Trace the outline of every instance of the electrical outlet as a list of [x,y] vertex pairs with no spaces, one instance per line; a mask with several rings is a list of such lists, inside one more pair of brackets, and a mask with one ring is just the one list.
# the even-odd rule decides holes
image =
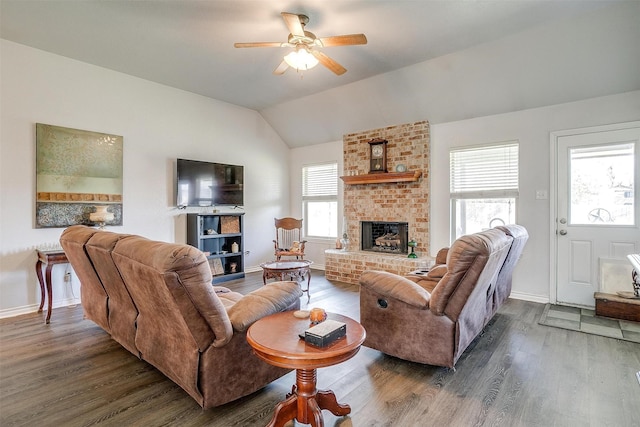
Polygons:
[[70,272],[66,272],[64,276],[64,281],[66,282],[70,282],[71,280],[71,274]]

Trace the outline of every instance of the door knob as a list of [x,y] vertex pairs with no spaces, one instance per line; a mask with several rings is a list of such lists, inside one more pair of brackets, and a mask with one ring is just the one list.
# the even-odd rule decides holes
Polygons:
[[559,234],[564,236],[565,235],[567,234],[567,231],[563,229],[559,231]]

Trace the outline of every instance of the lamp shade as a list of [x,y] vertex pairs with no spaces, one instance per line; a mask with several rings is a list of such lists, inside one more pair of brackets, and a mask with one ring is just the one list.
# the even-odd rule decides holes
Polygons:
[[310,53],[306,46],[300,46],[296,48],[296,50],[291,52],[284,57],[285,62],[291,67],[297,70],[306,70],[310,69],[314,67],[319,63],[318,59]]

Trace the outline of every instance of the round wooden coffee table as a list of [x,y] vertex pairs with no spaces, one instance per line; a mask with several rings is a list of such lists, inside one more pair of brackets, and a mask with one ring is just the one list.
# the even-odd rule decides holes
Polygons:
[[290,310],[265,317],[255,322],[247,331],[247,340],[258,356],[268,363],[280,367],[296,370],[296,383],[285,399],[276,406],[274,414],[268,427],[280,427],[290,420],[295,419],[300,422],[314,426],[323,426],[322,409],[327,409],[335,415],[343,416],[352,412],[348,404],[339,404],[334,393],[329,390],[316,390],[317,368],[328,367],[345,361],[356,355],[365,339],[366,333],[363,327],[355,320],[338,314],[329,313],[327,318],[346,323],[346,336],[337,340],[328,346],[321,348],[306,343],[299,335],[311,326],[309,319],[297,319]]
[[307,278],[307,288],[301,290],[307,293],[308,301],[310,300],[310,293],[309,289],[311,276],[310,271],[310,265],[314,263],[309,260],[282,260],[280,261],[271,261],[260,264],[260,266],[263,270],[263,282],[266,286],[267,279],[274,278],[283,281],[287,279],[298,282],[304,280],[305,274]]

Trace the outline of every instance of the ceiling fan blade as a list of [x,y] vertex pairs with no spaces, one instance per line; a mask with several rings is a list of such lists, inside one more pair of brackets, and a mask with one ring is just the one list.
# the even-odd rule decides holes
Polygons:
[[347,71],[344,67],[323,53],[319,51],[312,50],[311,52],[318,60],[321,63],[326,67],[333,72],[338,75],[342,75]]
[[287,63],[283,60],[273,72],[274,75],[282,75],[288,68],[289,67]]
[[335,36],[320,38],[321,43],[325,47],[337,46],[354,45],[360,45],[367,44],[367,37],[363,34],[352,34],[348,35]]
[[234,47],[237,48],[244,48],[265,47],[282,47],[284,43],[280,42],[249,42],[247,43],[234,43]]
[[285,12],[280,12],[283,18],[287,27],[292,35],[303,37],[305,36],[303,27],[300,21],[300,17],[296,14],[289,13]]

